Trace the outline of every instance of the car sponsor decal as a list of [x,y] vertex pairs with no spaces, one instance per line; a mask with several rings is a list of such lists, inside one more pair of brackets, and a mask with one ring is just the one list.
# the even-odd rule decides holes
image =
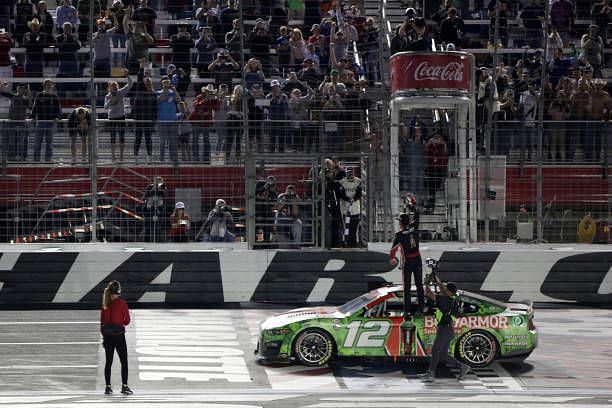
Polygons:
[[[508,329],[508,316],[493,315],[491,316],[464,316],[456,318],[454,324],[454,329],[456,333],[460,332],[464,329],[486,328],[495,329]],[[435,316],[424,316],[424,334],[435,334],[437,326]]]

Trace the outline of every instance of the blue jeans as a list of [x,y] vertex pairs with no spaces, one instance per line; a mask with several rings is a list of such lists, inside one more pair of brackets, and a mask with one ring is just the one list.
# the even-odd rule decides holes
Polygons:
[[54,121],[39,120],[36,127],[34,145],[34,161],[39,162],[41,157],[42,143],[44,137],[45,143],[45,161],[51,161],[53,154],[53,143]]
[[210,127],[200,125],[196,123],[193,127],[192,136],[192,156],[193,160],[198,161],[200,160],[200,149],[199,145],[200,135],[202,135],[202,143],[203,147],[202,156],[202,161],[205,163],[210,163],[210,150],[211,146],[210,141]]
[[158,124],[158,132],[160,140],[160,160],[163,161],[165,160],[166,146],[167,144],[168,148],[170,157],[175,166],[178,166],[178,137],[177,130],[178,132],[177,122],[167,121],[161,122],[161,120]]

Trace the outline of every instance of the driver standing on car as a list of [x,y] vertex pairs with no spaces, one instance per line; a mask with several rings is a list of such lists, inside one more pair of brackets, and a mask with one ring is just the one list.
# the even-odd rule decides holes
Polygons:
[[434,300],[437,308],[436,313],[437,327],[436,336],[432,347],[431,358],[429,368],[425,373],[419,375],[426,382],[434,382],[437,365],[441,361],[449,362],[459,368],[459,374],[458,379],[461,380],[469,373],[469,366],[458,361],[453,356],[449,354],[449,346],[451,341],[454,337],[453,318],[453,305],[457,292],[457,288],[455,284],[451,282],[444,284],[437,275],[434,275],[440,293],[436,294],[431,291],[429,285],[425,285],[425,294],[429,299]]
[[411,303],[410,299],[411,285],[411,275],[414,275],[418,301],[418,309],[417,313],[422,313],[424,306],[424,298],[422,274],[422,262],[419,250],[419,240],[418,223],[419,215],[415,205],[409,205],[409,213],[403,213],[399,215],[400,231],[396,232],[391,250],[389,256],[389,262],[394,266],[398,264],[396,256],[399,251],[400,255],[404,291],[404,320],[407,320],[411,313]]

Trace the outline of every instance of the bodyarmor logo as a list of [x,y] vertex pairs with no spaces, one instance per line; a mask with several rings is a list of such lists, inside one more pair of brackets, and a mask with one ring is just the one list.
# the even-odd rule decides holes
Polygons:
[[445,65],[431,65],[426,61],[422,61],[416,68],[414,72],[414,78],[416,81],[429,80],[454,81],[459,82],[463,81],[463,63],[451,62]]

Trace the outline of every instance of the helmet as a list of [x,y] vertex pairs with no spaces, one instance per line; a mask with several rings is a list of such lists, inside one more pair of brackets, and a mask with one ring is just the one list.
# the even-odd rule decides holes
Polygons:
[[445,286],[446,286],[448,290],[455,294],[457,293],[457,286],[452,282],[447,282]]

